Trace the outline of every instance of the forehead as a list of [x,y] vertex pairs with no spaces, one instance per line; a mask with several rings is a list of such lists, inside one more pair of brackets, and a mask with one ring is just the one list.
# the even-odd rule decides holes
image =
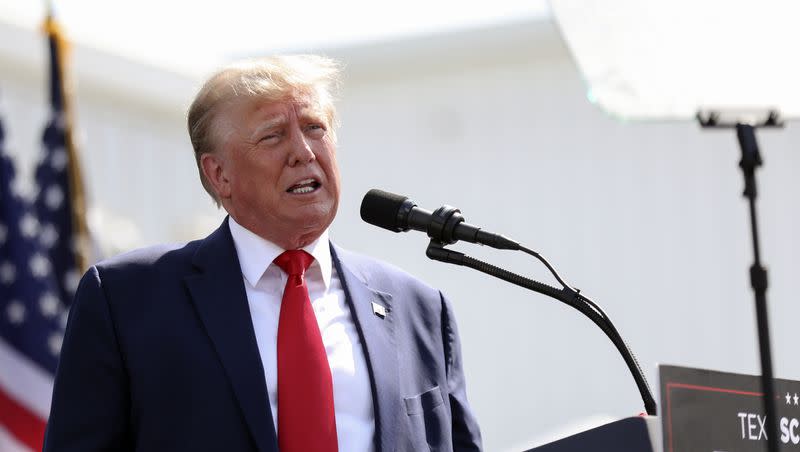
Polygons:
[[230,100],[221,106],[214,120],[213,133],[218,144],[224,147],[229,140],[235,137],[240,139],[251,140],[266,129],[279,126],[288,122],[294,116],[300,121],[320,121],[327,125],[331,119],[318,97],[311,95],[292,95],[276,99],[265,96],[244,96]]
[[230,112],[241,119],[241,115],[255,120],[274,119],[286,118],[289,115],[296,115],[302,118],[312,118],[316,119],[325,117],[324,110],[321,104],[315,96],[307,95],[295,95],[278,99],[274,99],[265,97],[253,97],[240,100],[236,102]]

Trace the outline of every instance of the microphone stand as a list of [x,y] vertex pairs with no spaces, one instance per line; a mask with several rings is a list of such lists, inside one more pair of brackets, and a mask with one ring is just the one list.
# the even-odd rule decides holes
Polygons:
[[745,118],[753,115],[745,112],[729,121],[721,119],[722,112],[698,112],[697,118],[702,128],[735,128],[741,151],[741,158],[739,165],[743,173],[745,185],[743,196],[748,200],[754,261],[750,269],[750,281],[754,294],[761,366],[761,382],[763,393],[763,404],[769,430],[767,437],[768,452],[775,452],[779,451],[777,413],[775,405],[776,396],[774,386],[768,319],[766,292],[768,285],[767,272],[761,263],[756,207],[757,193],[755,171],[763,163],[755,135],[755,129],[759,127],[783,127],[778,111],[771,110],[766,112],[766,117],[760,121]]
[[439,220],[432,222],[437,225],[427,231],[431,239],[425,254],[431,259],[456,265],[466,266],[519,286],[551,297],[564,303],[585,315],[602,330],[615,346],[622,356],[636,383],[643,401],[647,414],[655,416],[657,412],[656,403],[645,377],[633,353],[621,337],[611,321],[602,310],[592,301],[564,283],[547,261],[536,252],[519,245],[520,250],[532,255],[544,263],[562,285],[561,289],[536,281],[476,259],[459,252],[445,248],[446,244],[456,243],[452,238],[452,229],[447,230],[446,225],[454,225],[463,220],[458,210],[449,206],[444,206],[433,213]]

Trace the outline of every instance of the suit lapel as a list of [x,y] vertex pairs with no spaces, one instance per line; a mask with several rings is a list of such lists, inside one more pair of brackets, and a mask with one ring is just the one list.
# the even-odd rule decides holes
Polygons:
[[[353,315],[353,319],[362,341],[371,381],[371,387],[374,405],[376,425],[376,444],[378,452],[390,452],[395,450],[399,439],[399,429],[404,413],[400,398],[399,377],[397,351],[394,333],[395,321],[391,305],[392,295],[372,289],[349,268],[345,260],[340,259],[340,253],[331,245],[333,261],[343,286],[347,302]],[[377,315],[373,303],[387,308],[384,316]]]
[[228,224],[227,218],[220,227],[202,242],[193,259],[193,264],[200,270],[197,274],[186,277],[185,281],[196,309],[225,369],[242,412],[259,451],[264,452],[277,450],[277,442],[266,387],[265,377],[255,336],[240,267]]

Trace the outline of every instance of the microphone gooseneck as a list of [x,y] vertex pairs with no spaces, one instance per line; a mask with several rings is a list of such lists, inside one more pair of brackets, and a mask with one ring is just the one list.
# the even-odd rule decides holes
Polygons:
[[[373,188],[366,194],[361,204],[361,216],[363,220],[373,225],[395,232],[403,232],[413,229],[425,232],[431,239],[425,254],[431,259],[457,265],[466,266],[514,284],[556,299],[579,311],[597,325],[612,342],[623,358],[639,390],[647,413],[656,416],[657,406],[647,381],[634,355],[606,314],[593,301],[565,283],[548,261],[538,253],[504,236],[483,231],[477,227],[464,222],[460,210],[446,205],[432,212],[420,208],[409,198]],[[536,258],[544,264],[562,286],[561,289],[536,281],[471,257],[459,252],[444,247],[459,240],[482,244],[501,249],[520,250]]]

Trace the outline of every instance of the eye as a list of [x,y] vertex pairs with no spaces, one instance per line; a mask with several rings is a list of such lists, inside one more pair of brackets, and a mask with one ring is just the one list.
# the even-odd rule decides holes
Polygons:
[[306,132],[310,135],[315,137],[319,137],[323,136],[326,132],[326,128],[323,124],[315,123],[311,123],[306,126]]
[[272,133],[265,134],[260,140],[261,142],[265,142],[272,143],[276,142],[280,139],[281,135],[280,133],[274,132],[270,132]]

